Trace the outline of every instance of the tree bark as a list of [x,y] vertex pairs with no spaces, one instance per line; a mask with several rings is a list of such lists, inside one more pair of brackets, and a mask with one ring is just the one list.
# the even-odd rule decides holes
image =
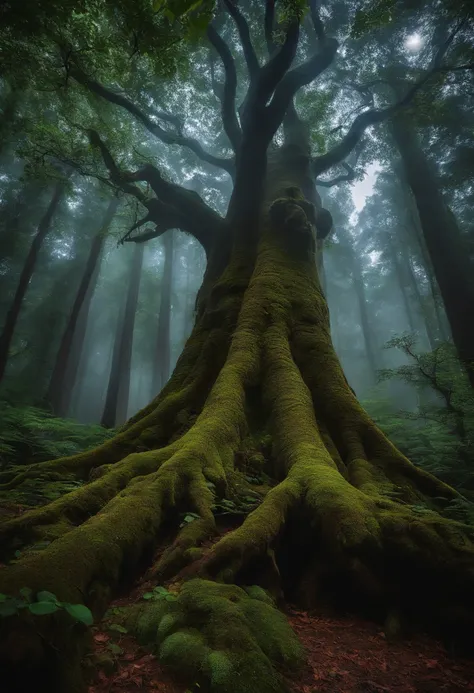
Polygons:
[[160,303],[156,337],[155,358],[153,366],[151,393],[152,399],[156,396],[164,386],[168,380],[170,375],[170,331],[171,309],[171,300],[173,276],[173,232],[169,231],[163,236],[164,260],[164,267],[161,285]]
[[[46,400],[50,405],[54,413],[58,416],[66,416],[80,356],[81,343],[84,339],[87,316],[87,302],[89,306],[92,299],[91,285],[96,274],[102,253],[106,234],[116,212],[119,202],[115,197],[109,204],[100,228],[94,237],[84,271],[64,333],[58,351],[46,396]],[[81,336],[77,335],[78,327],[81,327]],[[81,311],[83,311],[82,325],[80,325]],[[75,348],[72,354],[73,343]]]
[[118,320],[107,393],[101,424],[109,429],[126,421],[129,395],[131,368],[131,362],[135,317],[138,299],[144,246],[138,243],[134,248],[124,309]]
[[[257,247],[253,255],[238,248],[203,297],[197,322],[169,382],[149,405],[129,420],[117,435],[93,451],[0,475],[3,488],[14,488],[32,476],[73,474],[90,482],[56,502],[5,522],[0,529],[0,544],[5,557],[13,555],[21,536],[22,550],[46,535],[52,544],[1,569],[0,592],[13,595],[23,585],[55,593],[61,601],[86,603],[100,618],[114,590],[148,557],[166,529],[170,542],[152,565],[152,575],[159,584],[174,584],[172,631],[187,641],[189,625],[203,634],[205,647],[188,676],[209,677],[206,652],[225,652],[230,662],[226,686],[214,690],[242,693],[258,681],[260,693],[283,693],[286,689],[270,661],[288,661],[255,646],[248,630],[233,631],[236,617],[221,609],[245,607],[243,586],[259,585],[277,599],[284,598],[308,609],[323,602],[357,610],[382,621],[395,611],[404,619],[459,637],[470,637],[474,623],[474,552],[469,529],[442,516],[447,503],[459,497],[453,489],[410,463],[371,421],[348,385],[331,342],[328,309],[317,274],[314,210],[300,190],[303,162],[295,163],[285,146],[269,160]],[[38,691],[84,693],[86,685],[79,663],[89,643],[79,628],[73,629],[60,620],[42,618],[31,628],[26,621],[12,619],[0,634],[0,657],[6,676],[14,674],[25,687],[35,676],[42,686]],[[272,481],[262,487],[255,510],[245,513],[241,526],[219,537],[214,503],[252,490],[244,477],[249,464],[265,472]],[[154,640],[164,612],[138,605],[126,615],[129,632],[138,632],[145,613]],[[271,617],[281,619],[272,606],[255,626],[256,601],[246,611],[256,634]],[[180,518],[192,509],[198,518],[180,527]],[[420,515],[412,508],[422,503],[432,510]],[[267,638],[275,638],[275,625],[268,625]],[[136,254],[133,275],[140,273]]]
[[465,365],[471,384],[474,388],[474,322],[472,318],[474,311],[474,284],[472,278],[472,269],[457,225],[442,196],[433,168],[422,150],[415,132],[409,120],[405,115],[399,114],[391,120],[391,131],[402,159],[406,176],[415,199],[426,245],[433,267],[455,344],[460,358]]
[[48,207],[39,224],[38,229],[29,251],[23,267],[12,303],[8,311],[2,333],[0,337],[0,381],[3,379],[8,361],[8,356],[16,325],[27,289],[35,268],[38,256],[44,240],[50,230],[54,216],[63,197],[65,189],[64,182],[61,181],[57,183]]

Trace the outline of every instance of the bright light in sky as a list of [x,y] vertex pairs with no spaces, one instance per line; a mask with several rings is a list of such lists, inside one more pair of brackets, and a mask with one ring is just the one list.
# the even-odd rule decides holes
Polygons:
[[372,194],[375,181],[378,172],[381,168],[378,163],[373,163],[367,167],[366,175],[362,181],[358,181],[352,185],[352,196],[355,208],[359,213],[365,205],[366,198]]
[[423,43],[421,36],[417,32],[407,37],[405,43],[405,47],[409,50],[413,52],[419,51]]

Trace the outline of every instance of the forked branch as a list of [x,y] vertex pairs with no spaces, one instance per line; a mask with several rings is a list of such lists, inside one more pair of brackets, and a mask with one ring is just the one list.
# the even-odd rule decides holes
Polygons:
[[224,87],[220,95],[222,114],[223,127],[231,143],[235,153],[237,153],[240,146],[241,138],[241,131],[237,116],[235,105],[236,92],[237,88],[237,75],[234,60],[227,44],[210,23],[207,30],[208,38],[221,58],[225,72],[225,78]]
[[94,93],[108,101],[122,107],[130,113],[153,135],[165,143],[172,145],[178,145],[186,147],[195,153],[200,159],[225,170],[232,176],[234,175],[234,164],[233,160],[215,156],[206,151],[198,141],[192,138],[185,137],[177,133],[172,133],[166,130],[152,120],[152,118],[145,113],[128,98],[111,90],[100,83],[89,77],[80,69],[76,66],[70,67],[70,76]]

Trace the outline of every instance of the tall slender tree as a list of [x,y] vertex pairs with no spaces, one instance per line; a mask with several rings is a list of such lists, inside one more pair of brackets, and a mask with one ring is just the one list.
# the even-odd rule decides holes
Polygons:
[[[60,416],[65,416],[68,410],[69,400],[74,378],[66,382],[66,376],[69,370],[71,376],[77,368],[80,355],[78,338],[76,341],[76,353],[72,355],[72,350],[80,318],[86,299],[91,300],[93,294],[89,291],[98,266],[102,252],[107,231],[116,213],[119,202],[115,197],[110,201],[99,229],[93,239],[82,278],[79,285],[71,312],[61,340],[45,400],[51,405],[53,412]],[[81,330],[83,340],[85,330]],[[70,363],[73,355],[75,363]]]
[[129,397],[133,336],[136,310],[137,306],[144,247],[141,243],[134,246],[124,307],[119,313],[115,338],[108,386],[105,404],[101,422],[104,427],[111,428],[124,423],[127,417],[128,401]]
[[45,212],[41,220],[27,256],[20,276],[15,294],[7,314],[2,334],[0,336],[0,381],[3,379],[8,361],[9,352],[18,319],[26,292],[35,268],[40,250],[45,239],[52,226],[54,216],[64,195],[65,189],[64,181],[60,181],[56,183],[51,199]]

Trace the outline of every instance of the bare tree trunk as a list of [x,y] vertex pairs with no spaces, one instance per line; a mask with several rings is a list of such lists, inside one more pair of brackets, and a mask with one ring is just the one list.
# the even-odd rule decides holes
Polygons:
[[407,117],[400,114],[391,120],[392,133],[402,159],[406,176],[415,198],[425,241],[439,287],[454,340],[459,356],[466,366],[471,384],[474,388],[474,322],[472,318],[474,311],[474,284],[472,280],[472,268],[455,220],[444,200],[431,165],[421,148],[416,134]]
[[29,251],[23,267],[13,301],[7,314],[4,326],[3,331],[0,337],[0,382],[3,378],[7,364],[9,351],[17,322],[22,306],[25,295],[36,265],[37,259],[44,240],[50,230],[54,216],[63,197],[65,189],[64,182],[61,181],[56,184],[51,200],[45,213],[39,224],[38,229]]
[[104,427],[111,428],[126,421],[130,383],[130,375],[134,324],[137,305],[143,257],[144,244],[136,244],[134,248],[125,306],[123,312],[118,319],[116,336],[113,349],[112,362],[105,405],[101,423]]
[[168,380],[170,375],[170,329],[171,307],[171,298],[173,274],[173,231],[168,231],[163,237],[163,244],[165,255],[164,269],[162,280],[159,315],[156,339],[155,358],[153,363],[152,386],[152,397],[156,396],[164,386]]
[[85,307],[86,299],[89,306],[92,296],[91,286],[95,275],[97,279],[97,269],[102,253],[106,233],[117,210],[118,201],[115,197],[109,204],[101,226],[93,240],[82,278],[76,296],[58,351],[46,398],[51,405],[53,412],[59,416],[65,416],[69,407],[71,392],[77,370],[81,344],[77,340],[75,344],[74,365],[72,361],[72,349],[78,327],[81,327],[82,339],[79,341],[83,342],[87,317],[87,310],[82,313],[82,325],[80,325],[81,311]]

